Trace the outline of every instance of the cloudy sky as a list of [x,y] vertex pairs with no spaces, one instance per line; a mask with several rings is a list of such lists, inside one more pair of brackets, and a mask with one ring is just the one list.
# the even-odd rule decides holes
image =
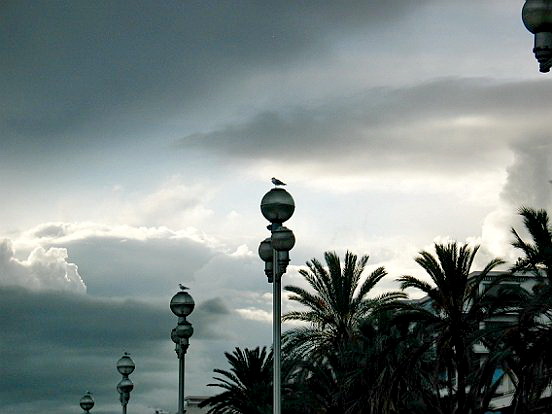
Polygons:
[[154,408],[177,409],[177,361],[169,335],[176,321],[167,304],[181,282],[189,286],[197,305],[190,319],[195,329],[187,359],[187,395],[209,395],[213,367],[225,368],[223,351],[271,343],[271,293],[256,252],[259,241],[269,236],[258,206],[274,175],[286,182],[298,208],[289,223],[298,238],[285,284],[301,284],[297,268],[328,250],[369,254],[371,269],[384,264],[390,273],[378,290],[397,288],[393,280],[404,273],[423,275],[412,260],[419,250],[430,248],[433,242],[451,239],[482,244],[479,265],[498,255],[511,262],[517,256],[509,247],[509,227],[520,225],[515,212],[520,205],[552,208],[551,79],[540,72],[531,52],[533,39],[520,22],[521,0],[406,0],[334,2],[320,1],[7,1],[0,3],[0,325],[0,398],[3,413],[54,412],[62,414],[77,412],[79,398],[89,389],[97,399],[93,413],[119,413],[115,362],[128,350],[137,364],[129,409],[136,414],[150,414]]

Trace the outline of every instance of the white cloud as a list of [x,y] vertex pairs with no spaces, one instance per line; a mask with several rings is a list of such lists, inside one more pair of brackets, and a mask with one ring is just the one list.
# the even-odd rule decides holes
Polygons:
[[208,262],[210,257],[215,254],[225,254],[226,248],[214,238],[206,236],[195,229],[172,230],[166,227],[138,227],[127,225],[111,225],[102,223],[86,222],[67,223],[63,222],[47,222],[39,225],[22,233],[13,243],[19,251],[30,252],[33,259],[40,251],[53,252],[62,252],[65,256],[69,255],[79,266],[87,285],[89,294],[112,296],[154,296],[161,297],[170,293],[182,282],[188,283],[194,280],[194,273]]
[[272,312],[269,312],[262,309],[251,307],[246,308],[239,308],[235,310],[242,318],[252,320],[270,323],[272,322]]
[[119,225],[112,225],[103,223],[91,222],[75,222],[71,223],[63,222],[47,222],[38,225],[24,232],[17,238],[16,242],[20,247],[39,244],[55,244],[60,245],[82,240],[93,238],[97,238],[118,239],[123,242],[128,239],[140,241],[166,239],[188,239],[193,241],[211,247],[215,247],[218,243],[215,239],[204,234],[192,227],[185,228],[180,230],[172,230],[165,226],[152,227],[142,226],[135,226],[123,224]]
[[36,226],[14,237],[13,244],[20,255],[28,255],[34,262],[40,256],[57,254],[65,258],[69,257],[78,264],[88,288],[88,293],[94,295],[147,297],[159,299],[170,294],[182,282],[192,287],[198,296],[207,298],[219,295],[228,296],[231,306],[242,307],[258,300],[259,292],[266,292],[266,282],[262,262],[246,243],[239,244],[239,238],[228,239],[235,244],[229,245],[215,237],[191,228],[173,230],[165,226],[155,227],[120,225],[90,222],[47,222]]
[[213,211],[205,206],[206,202],[212,199],[214,191],[210,187],[196,183],[188,185],[181,176],[172,176],[156,190],[137,202],[126,206],[122,216],[127,216],[125,221],[138,225],[157,226],[168,226],[174,228],[179,228],[196,225],[213,217]]
[[507,169],[508,177],[502,192],[501,196],[505,202],[518,208],[522,205],[530,206],[536,208],[548,208],[552,207],[552,188],[549,181],[552,177],[552,144],[548,130],[544,130],[535,135],[520,137],[520,139],[512,145],[514,156],[513,161]]
[[34,248],[30,253],[26,259],[22,260],[16,258],[11,239],[3,239],[0,243],[0,285],[5,286],[22,286],[32,290],[40,290],[44,289],[70,291],[82,293],[86,292],[86,287],[78,271],[77,265],[68,261],[67,249],[51,247],[47,249],[39,246]]
[[518,213],[518,209],[523,206],[539,209],[543,208],[549,211],[552,206],[552,188],[549,181],[552,176],[552,145],[548,136],[541,133],[536,136],[527,136],[512,144],[513,158],[506,170],[506,178],[499,195],[499,201],[496,207],[484,217],[481,230],[482,250],[483,255],[490,259],[497,256],[512,264],[519,256],[519,252],[510,245],[513,240],[511,228],[515,228],[522,237],[527,237],[522,221]]
[[519,219],[517,216],[515,208],[510,207],[505,205],[501,205],[487,215],[484,219],[482,226],[481,239],[486,251],[494,257],[499,257],[511,263],[515,261],[517,254],[510,243],[513,239],[510,230],[514,223],[519,224]]
[[241,244],[243,245],[238,246],[234,252],[230,254],[232,255],[230,256],[237,257],[243,256],[247,256],[251,257],[254,256],[253,252],[250,250],[246,244]]

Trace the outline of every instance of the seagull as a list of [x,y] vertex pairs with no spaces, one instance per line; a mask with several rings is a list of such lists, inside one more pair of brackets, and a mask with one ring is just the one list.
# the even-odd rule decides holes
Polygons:
[[189,289],[189,288],[180,283],[179,285],[180,289],[184,291],[185,290]]
[[285,183],[274,177],[273,176],[271,180],[272,182],[275,186],[282,186],[286,185]]

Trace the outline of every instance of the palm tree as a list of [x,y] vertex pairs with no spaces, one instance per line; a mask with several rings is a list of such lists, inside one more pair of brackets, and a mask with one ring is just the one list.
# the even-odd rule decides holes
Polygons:
[[339,392],[341,385],[339,382],[339,376],[335,376],[340,367],[335,365],[335,358],[329,358],[325,360],[318,360],[302,359],[295,377],[295,382],[299,391],[303,405],[297,412],[303,414],[326,414],[343,412],[342,396]]
[[[550,351],[552,344],[552,330],[549,326],[537,324],[527,325],[518,320],[516,325],[512,327],[504,338],[505,351],[507,352],[506,365],[509,371],[513,373],[512,378],[515,387],[515,391],[511,405],[513,414],[527,414],[535,412],[536,408],[544,403],[541,399],[543,394],[552,382],[551,376],[552,356]],[[545,408],[550,409],[550,405]]]
[[347,251],[345,257],[343,267],[337,252],[324,252],[326,267],[315,258],[307,263],[308,270],[303,269],[299,271],[314,291],[313,293],[296,286],[285,286],[285,290],[292,293],[289,299],[305,306],[306,310],[288,312],[283,317],[283,321],[298,321],[308,323],[306,327],[291,330],[286,333],[286,341],[297,353],[313,355],[318,354],[324,356],[327,351],[346,344],[354,336],[361,321],[373,310],[381,304],[405,297],[403,293],[387,293],[375,298],[368,298],[369,294],[376,285],[387,273],[383,267],[379,267],[361,281],[363,273],[369,257],[365,255],[358,260],[357,256]]
[[522,254],[511,269],[512,272],[530,272],[537,279],[537,283],[531,292],[519,289],[515,292],[515,302],[518,312],[516,324],[510,331],[505,340],[511,355],[509,361],[511,370],[515,373],[513,378],[516,388],[512,404],[514,414],[522,414],[531,412],[538,403],[544,391],[552,382],[552,355],[551,351],[552,343],[552,229],[547,212],[543,209],[537,210],[523,206],[518,212],[523,218],[524,225],[532,240],[531,242],[524,241],[515,229],[511,229],[514,236],[513,246],[520,250]]
[[237,346],[232,353],[224,352],[230,366],[230,370],[214,369],[214,373],[221,375],[213,378],[219,382],[208,384],[208,386],[223,388],[223,392],[207,399],[201,403],[200,407],[210,406],[208,414],[270,414],[272,410],[272,353],[267,352],[267,347],[242,350]]
[[[399,278],[401,289],[414,288],[424,293],[429,299],[431,308],[413,303],[404,303],[398,306],[402,309],[403,316],[426,329],[427,333],[423,349],[435,353],[437,362],[433,378],[441,377],[444,381],[434,381],[434,393],[446,391],[446,397],[439,400],[440,407],[439,411],[444,413],[461,414],[480,412],[482,400],[489,401],[488,392],[496,384],[487,379],[473,377],[478,374],[479,362],[473,352],[473,345],[482,339],[483,333],[479,325],[491,316],[488,299],[491,286],[480,292],[480,284],[492,269],[503,263],[500,259],[491,260],[480,273],[470,278],[470,270],[479,247],[452,242],[447,244],[434,244],[436,257],[426,251],[421,251],[415,260],[428,274],[433,284],[412,276],[406,275]],[[493,370],[486,367],[487,376],[492,376]],[[487,387],[473,386],[476,382]]]
[[395,310],[388,309],[376,312],[362,323],[358,340],[352,342],[349,354],[350,370],[347,382],[348,391],[351,395],[350,402],[346,412],[353,414],[393,414],[406,413],[411,414],[433,412],[427,401],[431,398],[435,399],[429,384],[428,374],[434,362],[432,357],[426,353],[418,358],[411,357],[421,346],[420,326],[397,319]]
[[[272,378],[273,360],[272,352],[268,352],[266,347],[242,350],[237,346],[232,353],[224,352],[231,370],[213,369],[218,376],[213,378],[218,382],[209,384],[207,386],[222,388],[223,392],[207,399],[201,403],[199,407],[209,407],[208,414],[272,414]],[[307,394],[303,392],[304,388],[300,381],[302,373],[298,362],[286,357],[282,362],[282,389],[283,403],[282,412],[289,414],[299,413],[308,414],[311,408],[316,406],[315,401]]]
[[547,212],[543,209],[536,210],[528,207],[521,207],[519,213],[523,218],[524,226],[532,238],[532,242],[527,242],[523,240],[514,228],[511,229],[515,239],[511,244],[522,251],[523,256],[518,259],[512,270],[515,271],[532,271],[536,277],[540,277],[544,274],[548,280],[548,284],[552,284],[552,230]]
[[[388,293],[374,298],[368,297],[374,287],[387,273],[383,267],[377,268],[363,280],[363,273],[368,260],[368,256],[359,257],[347,251],[345,255],[343,266],[337,253],[327,251],[324,255],[326,266],[315,258],[307,263],[308,270],[301,269],[300,273],[308,283],[314,292],[295,286],[285,286],[285,290],[291,293],[290,299],[304,306],[305,310],[289,312],[282,317],[284,321],[297,321],[304,322],[308,325],[287,331],[284,336],[284,350],[289,354],[294,354],[308,360],[310,387],[318,392],[318,399],[325,407],[325,412],[344,412],[347,398],[345,384],[348,368],[344,357],[351,342],[358,334],[358,327],[369,314],[380,305],[405,297],[401,292]],[[316,384],[316,380],[324,382]]]

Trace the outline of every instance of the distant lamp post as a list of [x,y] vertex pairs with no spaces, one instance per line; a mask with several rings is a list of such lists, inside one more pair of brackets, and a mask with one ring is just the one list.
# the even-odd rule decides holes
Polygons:
[[191,314],[195,306],[194,300],[187,291],[187,287],[180,285],[181,291],[174,295],[170,303],[170,309],[178,318],[178,323],[171,333],[171,338],[176,345],[175,350],[178,356],[179,362],[179,388],[178,409],[177,414],[184,414],[186,411],[184,407],[184,384],[185,362],[185,355],[189,346],[189,339],[193,333],[193,329],[192,324],[187,321],[186,317]]
[[530,32],[534,34],[534,46],[533,51],[540,66],[539,70],[544,73],[549,72],[552,66],[552,0],[526,0],[522,10],[522,19],[525,26]]
[[[289,251],[295,246],[295,237],[292,231],[282,225],[286,221],[294,214],[295,204],[291,195],[284,189],[275,187],[263,196],[261,203],[261,211],[263,215],[271,224],[267,227],[271,232],[271,237],[261,241],[258,252],[261,258],[265,263],[265,272],[269,283],[273,283],[273,405],[273,414],[281,414],[281,279],[289,263]],[[273,181],[277,185],[282,185],[277,183]]]
[[84,411],[85,413],[89,413],[89,412],[93,407],[95,403],[90,392],[86,392],[86,393],[80,400],[80,406]]
[[118,360],[117,365],[117,369],[123,377],[121,381],[117,384],[117,389],[120,395],[120,400],[122,407],[122,413],[126,414],[127,410],[127,405],[130,397],[130,393],[133,389],[134,385],[130,379],[129,380],[129,376],[135,369],[135,365],[133,361],[130,357],[129,353],[125,352],[123,356]]

